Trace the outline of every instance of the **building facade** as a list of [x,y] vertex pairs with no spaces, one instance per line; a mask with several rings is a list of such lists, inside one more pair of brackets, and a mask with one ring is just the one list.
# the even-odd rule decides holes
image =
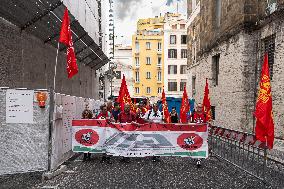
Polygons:
[[139,19],[137,23],[137,30],[136,34],[132,36],[132,65],[133,69],[134,91],[134,96],[138,97],[142,96],[145,97],[149,97],[156,98],[161,95],[164,82],[164,51],[163,53],[164,37],[163,29],[164,21],[164,17],[154,17],[156,18]]
[[[255,121],[253,114],[258,93],[260,73],[263,61],[264,52],[268,52],[272,91],[274,121],[275,125],[275,134],[276,140],[282,140],[283,144],[284,132],[284,66],[283,62],[284,46],[283,30],[284,26],[283,17],[283,9],[284,1],[280,0],[262,1],[218,1],[201,1],[195,10],[192,9],[192,4],[188,6],[190,15],[194,15],[194,18],[188,17],[188,34],[189,38],[188,45],[189,54],[188,58],[189,76],[191,84],[190,95],[193,95],[197,102],[202,102],[205,80],[207,77],[209,81],[210,94],[214,124],[228,128],[254,133]],[[194,12],[196,9],[198,13]]]
[[167,96],[174,97],[182,97],[183,93],[184,87],[188,87],[187,78],[188,80],[187,71],[187,36],[186,21],[182,15],[173,13],[165,13],[164,36],[164,54],[165,52],[164,61],[164,86],[165,92]]

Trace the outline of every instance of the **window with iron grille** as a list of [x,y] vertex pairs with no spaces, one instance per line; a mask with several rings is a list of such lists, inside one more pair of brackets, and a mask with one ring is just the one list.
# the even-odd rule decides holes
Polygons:
[[211,106],[211,111],[212,119],[215,120],[215,113],[216,115],[215,109],[216,107],[215,106]]
[[168,91],[177,91],[177,82],[175,81],[169,80],[168,85]]
[[263,53],[262,54],[261,65],[260,69],[262,68],[264,53],[267,52],[268,54],[268,61],[270,73],[270,78],[272,81],[273,75],[273,70],[274,60],[275,44],[275,34],[270,36],[269,36],[265,38],[261,41],[263,41],[262,45],[263,43],[263,48],[262,48]]
[[168,49],[168,58],[177,58],[177,49]]

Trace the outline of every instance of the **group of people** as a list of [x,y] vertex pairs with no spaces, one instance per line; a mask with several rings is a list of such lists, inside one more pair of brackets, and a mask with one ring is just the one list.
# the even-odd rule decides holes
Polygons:
[[[159,109],[158,103],[154,103],[149,109],[146,105],[142,100],[135,109],[135,111],[131,110],[131,104],[125,104],[123,110],[120,109],[120,104],[116,102],[109,101],[101,105],[100,108],[100,112],[95,115],[93,115],[92,111],[87,108],[83,111],[82,116],[83,119],[108,119],[113,122],[122,123],[130,123],[132,122],[143,123],[147,122],[162,123],[164,119],[163,113]],[[202,104],[197,104],[196,111],[189,116],[188,117],[188,122],[195,123],[206,123],[206,116],[203,112]],[[179,117],[175,107],[173,107],[170,113],[170,119],[171,123],[179,123]],[[111,165],[110,156],[106,155],[103,155],[102,162],[107,162]],[[84,161],[90,159],[91,153],[84,153]],[[122,162],[130,162],[130,158],[126,157],[123,157]],[[160,161],[159,157],[155,156],[152,159],[153,162]],[[201,160],[197,160],[197,166],[200,167],[201,165]]]

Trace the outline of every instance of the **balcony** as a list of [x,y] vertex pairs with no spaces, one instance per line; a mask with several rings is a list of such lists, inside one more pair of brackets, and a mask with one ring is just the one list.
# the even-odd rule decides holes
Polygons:
[[162,50],[160,49],[158,49],[157,52],[158,55],[161,55],[162,54]]
[[162,82],[162,80],[158,81],[160,80],[157,80],[157,84],[161,84]]
[[160,69],[162,68],[162,64],[157,64],[157,68]]
[[135,69],[139,69],[140,67],[140,63],[139,65],[135,65],[134,67]]

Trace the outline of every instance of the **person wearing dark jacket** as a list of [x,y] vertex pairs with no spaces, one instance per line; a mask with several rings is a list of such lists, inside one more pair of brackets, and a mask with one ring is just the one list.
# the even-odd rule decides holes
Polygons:
[[179,117],[176,111],[176,109],[177,108],[173,107],[171,113],[170,112],[171,123],[178,123],[179,121]]

